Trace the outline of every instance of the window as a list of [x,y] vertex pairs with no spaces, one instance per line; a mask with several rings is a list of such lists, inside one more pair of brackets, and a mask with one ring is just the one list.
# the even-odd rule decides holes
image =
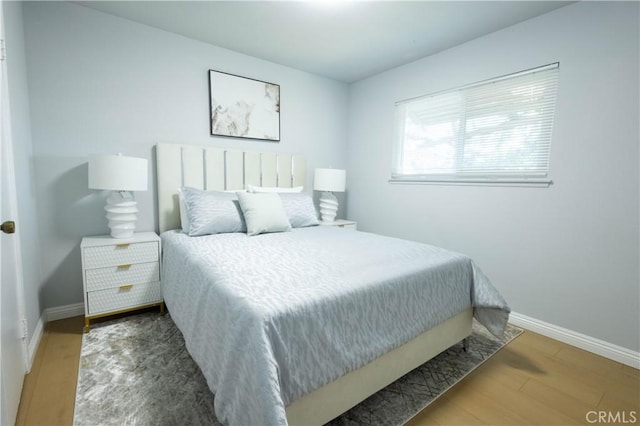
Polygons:
[[551,182],[547,176],[559,67],[558,63],[435,94],[398,102],[396,106],[396,141],[391,182],[433,182],[522,184],[547,185]]

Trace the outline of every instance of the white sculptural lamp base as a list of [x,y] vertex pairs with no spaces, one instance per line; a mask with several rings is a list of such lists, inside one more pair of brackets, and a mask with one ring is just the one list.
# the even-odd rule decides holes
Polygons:
[[108,225],[111,230],[111,237],[116,238],[128,238],[133,236],[137,220],[137,212],[138,214],[137,204],[130,192],[122,191],[114,191],[107,199],[107,203],[105,207],[106,212],[106,217],[108,220]]
[[339,203],[336,197],[333,193],[329,192],[323,192],[321,196],[319,201],[321,217],[322,222],[333,223],[337,214],[338,207]]

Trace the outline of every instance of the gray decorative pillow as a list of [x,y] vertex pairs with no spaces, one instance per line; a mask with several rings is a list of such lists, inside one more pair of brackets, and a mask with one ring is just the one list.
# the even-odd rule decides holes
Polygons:
[[311,196],[305,193],[279,193],[283,207],[291,225],[294,228],[313,226],[319,225],[318,216]]
[[236,194],[217,191],[204,191],[199,189],[187,187],[181,188],[188,219],[188,230],[182,230],[190,236],[196,236],[223,233],[246,232],[246,227]]
[[283,207],[282,202],[278,194],[274,193],[251,193],[250,192],[237,194],[244,218],[246,222],[247,232],[248,236],[257,235],[263,233],[282,232],[291,231],[291,226]]

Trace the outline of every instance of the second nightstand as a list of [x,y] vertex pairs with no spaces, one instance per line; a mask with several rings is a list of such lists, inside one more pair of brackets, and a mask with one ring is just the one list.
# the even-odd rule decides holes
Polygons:
[[356,230],[357,228],[357,222],[353,221],[345,220],[337,220],[331,223],[327,223],[320,221],[320,225],[325,226],[334,226],[350,230]]
[[135,233],[132,238],[117,239],[107,236],[86,237],[82,239],[81,250],[85,307],[85,332],[89,332],[89,323],[92,319],[152,306],[160,306],[162,314],[164,310],[160,281],[160,263],[161,253],[160,238],[153,232]]

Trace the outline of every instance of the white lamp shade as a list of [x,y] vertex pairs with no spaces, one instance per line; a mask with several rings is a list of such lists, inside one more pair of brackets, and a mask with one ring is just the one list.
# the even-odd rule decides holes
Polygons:
[[95,155],[89,157],[89,189],[121,191],[146,191],[148,187],[147,159],[117,155]]
[[344,192],[346,185],[346,170],[334,169],[316,168],[314,174],[314,190],[320,191],[337,192]]

